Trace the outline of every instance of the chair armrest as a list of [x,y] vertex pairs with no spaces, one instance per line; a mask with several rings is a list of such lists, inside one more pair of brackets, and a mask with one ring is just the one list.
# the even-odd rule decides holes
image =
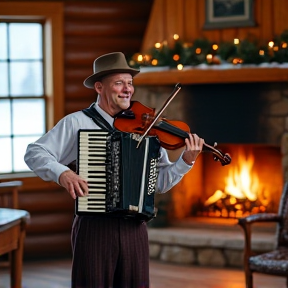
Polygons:
[[275,213],[257,213],[259,214],[248,215],[250,216],[239,218],[238,220],[238,224],[243,228],[244,234],[245,243],[244,250],[244,263],[247,263],[249,257],[252,256],[251,241],[251,228],[252,224],[262,222],[281,222],[281,216]]
[[248,215],[250,216],[239,218],[238,220],[238,224],[242,226],[244,226],[248,224],[252,224],[258,222],[280,222],[281,218],[281,216],[275,213],[257,213],[259,214]]
[[23,184],[23,182],[21,181],[8,181],[6,182],[0,182],[0,204],[2,207],[18,209],[18,192]]

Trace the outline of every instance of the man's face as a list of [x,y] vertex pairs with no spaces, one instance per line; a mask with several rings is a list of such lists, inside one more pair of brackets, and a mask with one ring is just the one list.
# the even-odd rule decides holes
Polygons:
[[101,108],[105,111],[112,116],[128,108],[129,108],[131,98],[134,92],[133,82],[132,76],[128,73],[119,73],[113,74],[107,76],[103,78],[101,82],[96,82],[94,86],[96,91],[100,96],[98,103]]

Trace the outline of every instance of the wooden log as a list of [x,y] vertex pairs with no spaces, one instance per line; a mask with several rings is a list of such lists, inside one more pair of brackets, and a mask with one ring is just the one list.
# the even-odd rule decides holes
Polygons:
[[56,234],[66,232],[70,232],[71,230],[73,220],[74,216],[74,212],[73,209],[70,213],[66,212],[58,212],[56,213],[52,211],[49,213],[30,213],[30,217],[31,216],[29,225],[27,227],[27,237],[29,237],[37,235],[41,235]]
[[55,214],[57,212],[61,212],[65,211],[69,212],[73,211],[74,207],[74,201],[68,193],[68,192],[61,190],[50,190],[46,191],[29,192],[25,192],[20,193],[19,198],[19,209],[27,210],[31,213],[50,213],[52,210]]
[[30,259],[35,258],[39,259],[48,258],[57,258],[70,256],[72,254],[71,243],[71,237],[70,233],[60,233],[62,234],[41,235],[30,237],[26,237],[24,244],[24,259]]
[[128,1],[126,0],[124,4],[123,1],[109,1],[111,2],[99,1],[89,1],[91,2],[85,1],[81,2],[75,1],[67,1],[65,4],[65,17],[69,20],[70,18],[75,19],[97,19],[101,20],[109,18],[118,19],[116,20],[130,19],[134,21],[143,19],[146,23],[152,4],[153,0],[137,1]]
[[100,22],[100,23],[88,21],[84,21],[84,20],[80,23],[75,21],[71,22],[65,22],[64,28],[64,32],[66,36],[73,36],[78,35],[82,37],[86,36],[93,37],[105,37],[110,36],[116,37],[120,35],[126,37],[124,36],[129,36],[134,37],[140,30],[141,32],[145,30],[146,25],[145,23],[141,23],[123,20],[119,26],[119,22],[115,21],[112,19],[108,19],[107,22]]

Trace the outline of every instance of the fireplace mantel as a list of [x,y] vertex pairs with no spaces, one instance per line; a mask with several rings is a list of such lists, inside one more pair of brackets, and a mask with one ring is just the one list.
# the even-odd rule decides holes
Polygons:
[[288,68],[273,67],[258,68],[254,67],[240,68],[235,67],[231,69],[218,69],[208,68],[204,69],[194,68],[182,70],[172,69],[161,71],[152,71],[139,73],[134,80],[134,85],[173,85],[177,83],[194,85],[193,84],[239,83],[258,82],[288,82]]

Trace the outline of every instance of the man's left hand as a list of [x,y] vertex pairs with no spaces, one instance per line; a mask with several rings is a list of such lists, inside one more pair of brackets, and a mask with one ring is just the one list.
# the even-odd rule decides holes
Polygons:
[[204,141],[204,139],[200,138],[197,134],[193,134],[189,133],[189,138],[186,138],[185,140],[186,148],[182,156],[183,161],[187,164],[191,166],[201,152],[203,147]]

